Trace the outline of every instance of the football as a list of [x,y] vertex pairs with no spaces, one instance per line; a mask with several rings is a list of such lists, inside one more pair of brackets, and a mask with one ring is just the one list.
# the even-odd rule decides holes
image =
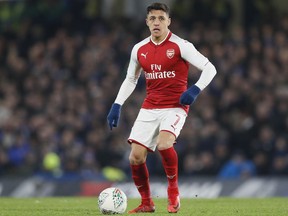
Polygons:
[[120,189],[118,188],[111,187],[105,189],[99,194],[98,201],[98,205],[99,209],[102,214],[110,215],[115,214],[122,214],[126,211],[127,205],[127,197],[125,193]]

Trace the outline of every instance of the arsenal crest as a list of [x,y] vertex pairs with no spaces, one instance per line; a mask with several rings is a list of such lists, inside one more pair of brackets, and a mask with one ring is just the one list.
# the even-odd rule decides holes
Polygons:
[[175,50],[173,49],[168,49],[166,52],[167,57],[170,59],[172,59],[175,53]]

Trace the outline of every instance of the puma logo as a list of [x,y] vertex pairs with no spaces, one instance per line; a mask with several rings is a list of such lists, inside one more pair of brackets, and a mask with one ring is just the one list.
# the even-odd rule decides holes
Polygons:
[[174,122],[175,123],[170,126],[174,129],[174,133],[176,130],[176,126],[179,122],[180,121],[180,117],[177,113],[176,116],[176,121]]
[[142,53],[141,52],[141,56],[143,56],[146,60],[146,57],[148,53],[147,51],[146,54]]
[[174,133],[176,131],[176,127],[173,125],[170,126],[174,129]]
[[167,178],[172,179],[177,176],[176,175],[176,174],[172,175],[167,175]]
[[140,186],[136,185],[137,190],[138,189],[142,187],[144,185],[138,185]]

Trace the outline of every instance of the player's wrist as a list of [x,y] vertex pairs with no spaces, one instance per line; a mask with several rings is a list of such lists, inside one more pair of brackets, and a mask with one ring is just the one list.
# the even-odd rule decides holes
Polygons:
[[120,110],[121,109],[121,105],[117,103],[113,103],[112,105],[112,109],[116,110]]
[[200,88],[196,85],[195,84],[191,86],[188,90],[190,94],[194,97],[197,97],[200,93],[201,92]]

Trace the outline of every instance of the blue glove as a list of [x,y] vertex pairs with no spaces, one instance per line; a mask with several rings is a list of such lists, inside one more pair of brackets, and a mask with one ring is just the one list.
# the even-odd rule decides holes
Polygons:
[[196,85],[193,85],[184,92],[182,94],[180,98],[180,104],[185,105],[191,105],[196,99],[200,92],[199,86],[198,88]]
[[117,104],[118,103],[113,103],[110,110],[108,115],[107,118],[108,124],[111,130],[112,130],[113,127],[117,127],[118,125],[118,121],[120,117],[121,109],[121,105]]

